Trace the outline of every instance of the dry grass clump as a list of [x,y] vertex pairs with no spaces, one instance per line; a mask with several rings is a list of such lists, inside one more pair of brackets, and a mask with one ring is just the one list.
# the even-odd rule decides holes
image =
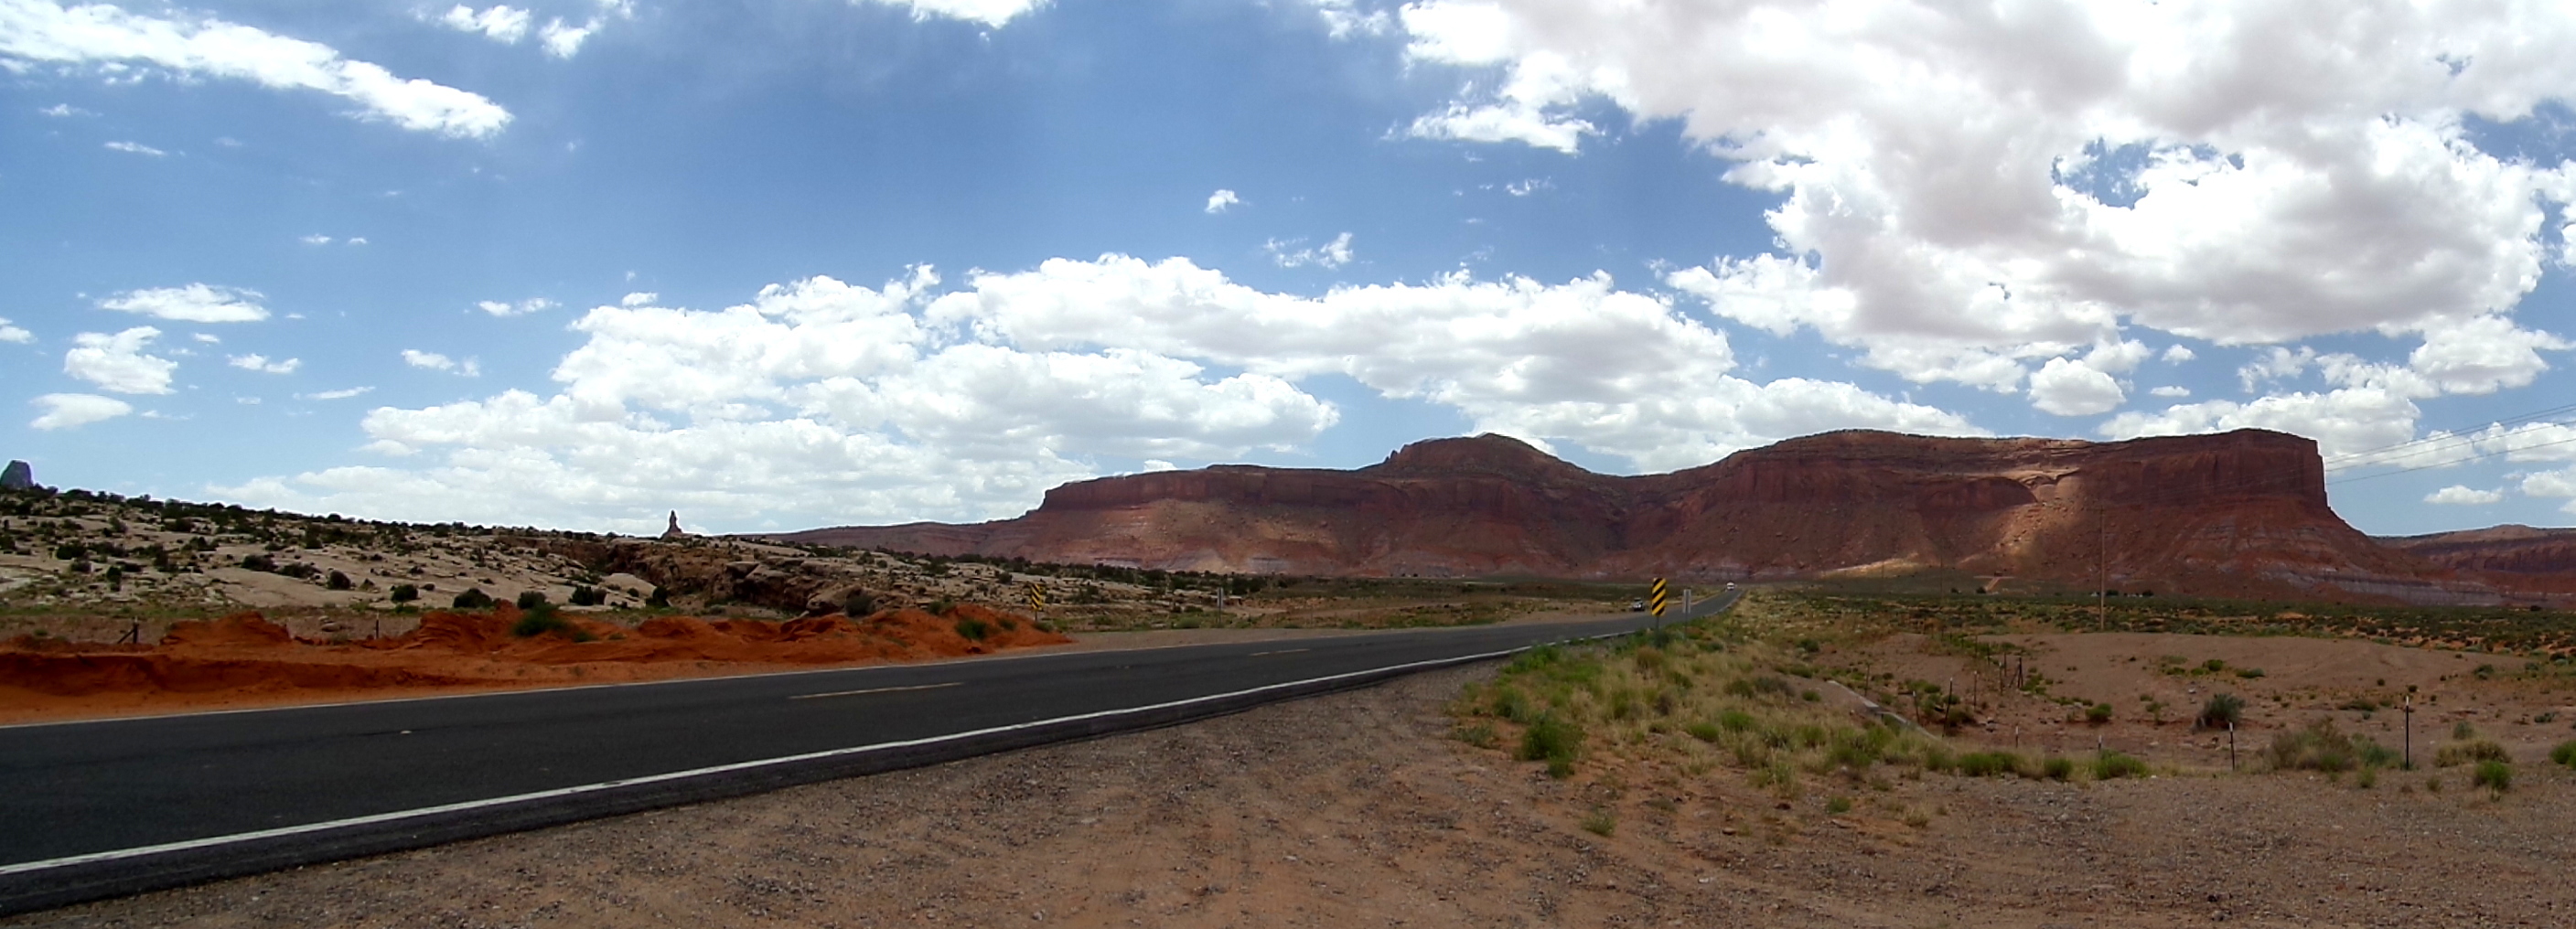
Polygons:
[[1729,642],[1707,626],[1693,624],[1644,633],[1601,645],[1541,647],[1522,654],[1488,684],[1472,685],[1452,710],[1465,721],[1460,729],[1518,727],[1517,739],[1502,737],[1520,759],[1546,762],[1552,776],[1571,776],[1577,763],[1599,751],[1631,757],[1680,757],[1684,769],[1697,773],[1725,763],[1746,770],[1755,784],[1792,794],[1801,776],[1839,773],[1858,780],[1877,766],[1946,767],[1949,753],[1937,740],[1913,729],[1863,722],[1808,695],[1813,689],[1775,671],[1790,655],[1759,643]]
[[1835,777],[1852,784],[1869,783],[1884,768],[1915,778],[1925,771],[2062,780],[2143,776],[2147,766],[2133,757],[2110,752],[2088,762],[2066,757],[2025,758],[2005,752],[1956,754],[1939,738],[1896,718],[1869,720],[1820,700],[1814,683],[1781,670],[1800,667],[1805,649],[1748,640],[1706,621],[1638,634],[1598,645],[1541,647],[1522,654],[1489,683],[1471,685],[1451,707],[1462,742],[1508,748],[1521,760],[1544,762],[1551,776],[1570,777],[1583,762],[1606,758],[1670,761],[1694,776],[1725,766],[1742,771],[1752,785],[1792,798],[1806,777]]
[[2509,763],[2511,759],[2508,751],[2496,742],[2486,739],[2472,739],[2442,746],[2436,753],[2436,767],[2450,767],[2473,762],[2488,762]]

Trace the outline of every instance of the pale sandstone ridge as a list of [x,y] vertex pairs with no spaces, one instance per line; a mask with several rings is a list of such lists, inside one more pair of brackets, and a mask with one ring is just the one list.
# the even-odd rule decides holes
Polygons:
[[1670,577],[1702,581],[1856,574],[1955,572],[2005,583],[2158,588],[2216,594],[2310,594],[2397,598],[2421,602],[2496,599],[2493,575],[2468,576],[2376,542],[2343,522],[2327,504],[2322,464],[2313,440],[2262,430],[2101,443],[2070,440],[1941,438],[1856,430],[1793,439],[1680,472],[1629,477],[1595,474],[1502,435],[1409,444],[1380,464],[1352,471],[1229,465],[1096,479],[1055,488],[1039,508],[1017,519],[962,526],[930,524],[822,529],[776,536],[780,541],[1205,571],[1376,576]]

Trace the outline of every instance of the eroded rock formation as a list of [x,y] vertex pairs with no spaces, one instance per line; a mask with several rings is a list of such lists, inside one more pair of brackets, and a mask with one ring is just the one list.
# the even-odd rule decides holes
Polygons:
[[1987,583],[2179,588],[2212,594],[2344,593],[2425,601],[2493,599],[2493,592],[2404,551],[2381,546],[2339,519],[2327,503],[2322,465],[2313,440],[2270,431],[2244,430],[2222,434],[2097,443],[2070,440],[1938,438],[1849,430],[1794,439],[1675,473],[1628,477],[1594,474],[1511,438],[1491,435],[1415,443],[1373,466],[1351,471],[1233,466],[1121,476],[1067,484],[1048,493],[1041,507],[1018,519],[963,526],[931,524],[823,529],[779,536],[780,541],[1208,571],[1389,576],[1671,577],[1707,581],[1820,575],[1958,572]]

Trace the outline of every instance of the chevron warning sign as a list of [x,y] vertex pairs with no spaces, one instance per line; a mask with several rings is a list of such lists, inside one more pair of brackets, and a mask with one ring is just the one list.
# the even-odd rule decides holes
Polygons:
[[1669,598],[1669,589],[1666,579],[1658,578],[1653,581],[1648,600],[1649,611],[1655,616],[1659,618],[1664,614]]
[[1027,602],[1032,610],[1044,610],[1046,603],[1044,590],[1039,584],[1031,583],[1026,586]]

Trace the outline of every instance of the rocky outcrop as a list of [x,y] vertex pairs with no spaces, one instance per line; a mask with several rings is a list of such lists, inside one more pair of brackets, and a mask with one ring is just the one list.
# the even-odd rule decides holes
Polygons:
[[732,602],[816,615],[842,610],[864,593],[868,606],[881,609],[911,605],[910,599],[872,585],[848,562],[803,557],[800,553],[778,547],[618,539],[599,541],[548,539],[540,547],[600,574],[626,573],[654,585],[676,603],[695,608]]
[[0,469],[0,491],[31,489],[36,486],[32,477],[32,467],[28,462],[21,460],[11,460],[4,469]]
[[2328,506],[2321,460],[2312,440],[2276,432],[2242,430],[2223,434],[2098,443],[2047,439],[1960,439],[1850,430],[1793,439],[1680,472],[1629,477],[1594,474],[1511,438],[1491,435],[1410,444],[1380,464],[1352,471],[1226,466],[1115,477],[1062,485],[1023,518],[980,524],[837,528],[776,536],[779,541],[1207,571],[1384,576],[1670,577],[1698,581],[1847,574],[1961,573],[1988,583],[2180,589],[2212,594],[2281,595],[2344,591],[2423,601],[2494,599],[2493,592],[2402,550],[2382,546],[2346,524]]

